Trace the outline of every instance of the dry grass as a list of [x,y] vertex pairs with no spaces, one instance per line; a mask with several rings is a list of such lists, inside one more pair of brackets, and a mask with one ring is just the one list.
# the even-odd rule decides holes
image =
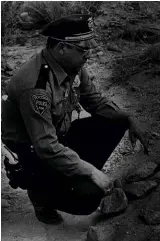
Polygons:
[[137,53],[133,55],[123,56],[120,58],[114,59],[112,63],[113,70],[112,79],[116,81],[124,81],[130,78],[131,76],[140,72],[147,68],[148,69],[160,63],[160,43],[152,45],[151,45],[144,48],[138,53]]

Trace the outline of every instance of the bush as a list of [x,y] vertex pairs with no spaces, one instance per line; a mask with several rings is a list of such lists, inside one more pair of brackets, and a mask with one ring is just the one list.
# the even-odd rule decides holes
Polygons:
[[140,72],[144,70],[145,69],[149,69],[156,66],[156,65],[159,66],[160,62],[160,43],[156,43],[158,44],[155,44],[148,46],[137,53],[136,53],[133,55],[128,55],[128,57],[122,57],[114,61],[113,60],[112,66],[113,68],[112,79],[117,82],[118,81],[125,81],[131,77],[131,76]]
[[36,1],[34,2],[25,2],[24,4],[23,11],[24,11],[20,16],[21,20],[20,22],[23,29],[39,29],[41,28],[48,23],[59,18],[68,14],[68,12],[70,13],[71,11],[69,7],[70,2],[66,2],[58,1],[60,2],[52,1],[42,1],[38,2]]
[[88,14],[92,13],[94,15],[100,7],[101,6],[101,2],[93,2],[89,1],[85,2],[78,2],[72,1],[74,2],[65,1],[67,2],[59,1],[42,1],[38,2],[37,1],[33,2],[28,2],[24,3],[23,13],[20,15],[21,19],[21,24],[22,28],[27,30],[32,29],[39,29],[41,28],[48,23],[57,19],[58,18],[75,13],[83,13]]
[[78,13],[87,14],[93,14],[93,18],[98,12],[102,3],[103,2],[91,1],[84,1],[86,2],[78,1],[29,1],[17,1],[19,2],[11,1],[2,1],[1,3],[2,15],[1,13],[2,25],[2,45],[16,44],[17,37],[19,37],[20,33],[20,28],[23,30],[30,30],[41,29],[45,25],[50,22],[59,18],[66,15]]
[[2,1],[1,4],[1,29],[2,45],[4,45],[9,44],[14,42],[14,36],[16,37],[18,34],[19,15],[21,7],[23,3],[23,2]]

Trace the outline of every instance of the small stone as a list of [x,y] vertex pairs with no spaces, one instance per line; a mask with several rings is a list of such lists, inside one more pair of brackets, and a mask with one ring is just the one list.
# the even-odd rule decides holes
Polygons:
[[28,12],[22,12],[20,15],[21,18],[25,18],[28,17]]
[[10,64],[12,63],[7,62],[6,66],[8,70],[12,70],[11,71],[15,69],[15,64]]
[[99,52],[104,50],[103,49],[101,46],[100,46],[96,47],[96,49],[97,53],[99,50]]
[[6,101],[8,97],[8,95],[3,95],[2,98],[3,101]]
[[114,215],[125,210],[127,208],[128,204],[128,200],[125,194],[121,188],[115,188],[111,194],[107,196],[106,196],[102,199],[100,207],[101,207],[101,212],[106,215]]
[[148,181],[144,181],[134,182],[130,184],[125,184],[123,188],[124,192],[128,195],[134,197],[139,198],[141,197],[149,191],[150,191],[158,185],[159,184],[155,181],[149,180]]
[[96,53],[98,54],[96,55],[101,56],[105,54],[101,51],[100,51]]
[[128,183],[142,180],[148,177],[153,174],[156,168],[157,168],[157,164],[152,162],[146,162],[141,166],[139,167],[135,170],[131,170],[128,174],[126,178],[126,180]]
[[21,60],[20,62],[23,64],[27,62],[27,60]]

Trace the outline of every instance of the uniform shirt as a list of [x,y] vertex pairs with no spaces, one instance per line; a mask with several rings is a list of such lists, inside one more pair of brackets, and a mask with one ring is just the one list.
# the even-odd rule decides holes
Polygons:
[[81,159],[78,154],[69,148],[59,143],[58,136],[68,131],[71,123],[71,116],[72,112],[76,107],[78,103],[77,97],[83,108],[91,114],[99,114],[109,118],[111,113],[117,111],[117,107],[112,103],[111,103],[97,91],[89,77],[86,70],[83,67],[80,72],[80,86],[75,89],[73,88],[75,76],[70,78],[56,61],[45,48],[41,53],[37,54],[36,57],[27,62],[11,80],[7,88],[8,98],[2,109],[2,141],[11,141],[15,143],[24,142],[28,142],[33,145],[38,156],[45,162],[53,168],[68,176],[79,175],[91,175],[91,171],[90,164]]

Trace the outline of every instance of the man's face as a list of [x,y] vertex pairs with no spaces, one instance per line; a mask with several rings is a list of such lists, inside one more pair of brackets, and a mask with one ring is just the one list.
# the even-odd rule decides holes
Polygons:
[[91,51],[90,48],[86,47],[87,46],[80,47],[82,46],[70,43],[65,43],[64,54],[64,60],[66,61],[66,65],[70,70],[71,72],[75,73],[79,71],[86,62],[87,60],[90,56]]

